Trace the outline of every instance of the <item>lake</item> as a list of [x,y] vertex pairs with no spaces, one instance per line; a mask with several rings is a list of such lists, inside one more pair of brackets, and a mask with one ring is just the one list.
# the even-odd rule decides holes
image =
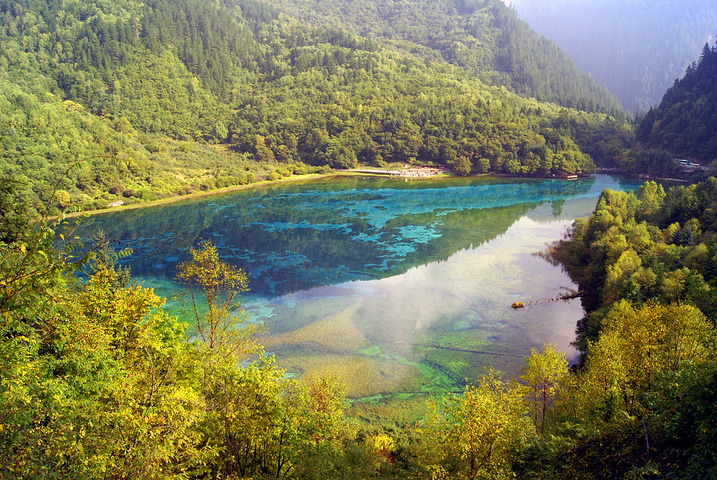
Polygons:
[[[267,333],[260,341],[290,377],[331,371],[348,384],[347,395],[352,398],[406,398],[413,395],[458,390],[490,366],[508,374],[517,374],[531,348],[540,348],[543,343],[554,343],[572,359],[576,356],[571,346],[576,322],[583,314],[579,300],[554,301],[560,294],[576,288],[564,272],[536,255],[562,236],[575,218],[590,215],[602,189],[635,190],[640,182],[605,174],[574,181],[537,179],[489,178],[404,180],[384,178],[332,177],[319,180],[276,184],[154,207],[106,213],[83,220],[79,234],[87,239],[99,228],[109,237],[133,249],[133,255],[122,262],[132,267],[133,278],[168,298],[167,310],[180,313],[180,304],[171,298],[182,289],[172,282],[178,262],[189,260],[189,248],[206,239],[217,245],[223,259],[243,269],[250,274],[250,291],[242,299],[252,322],[263,322]],[[524,310],[510,308],[515,300],[526,303]]]

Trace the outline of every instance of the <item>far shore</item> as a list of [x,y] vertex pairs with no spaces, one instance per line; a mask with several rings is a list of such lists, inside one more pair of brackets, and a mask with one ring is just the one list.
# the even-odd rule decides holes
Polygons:
[[[357,169],[339,170],[335,170],[329,173],[316,173],[286,177],[276,180],[264,180],[244,185],[238,185],[217,189],[197,192],[189,194],[169,197],[147,202],[135,203],[128,205],[114,206],[102,209],[91,210],[67,213],[65,218],[74,218],[83,216],[96,215],[168,204],[186,200],[250,189],[256,187],[289,182],[297,182],[337,176],[370,176],[385,177],[391,175],[391,170],[385,170],[385,174],[381,169],[374,169],[370,170],[358,168]],[[447,178],[454,176],[449,172],[443,171],[436,175],[420,177],[418,176],[411,176],[411,178],[420,179],[424,179],[440,177]]]
[[315,173],[310,174],[287,177],[273,181],[265,180],[244,185],[237,185],[218,189],[196,192],[194,193],[163,198],[158,200],[111,207],[100,209],[68,213],[66,214],[66,218],[73,218],[86,215],[95,215],[113,212],[136,209],[173,203],[186,200],[243,190],[265,185],[286,182],[318,179],[338,175],[338,173]]
[[[386,177],[416,180],[430,180],[438,178],[451,178],[456,176],[453,172],[444,168],[430,167],[418,167],[412,166],[404,169],[409,172],[415,170],[436,170],[430,174],[422,175],[410,173],[403,175],[397,173],[396,169],[360,168],[341,170],[335,170],[329,173],[316,173],[286,177],[276,180],[265,180],[244,185],[239,185],[217,189],[197,192],[189,194],[168,197],[153,201],[108,207],[103,209],[66,213],[65,218],[75,218],[83,216],[98,215],[114,212],[157,206],[198,198],[228,193],[274,184],[305,181],[341,176],[372,176],[386,178]],[[480,177],[492,176],[497,178],[505,175],[498,174],[481,174]],[[599,172],[595,173],[614,173],[612,172]]]

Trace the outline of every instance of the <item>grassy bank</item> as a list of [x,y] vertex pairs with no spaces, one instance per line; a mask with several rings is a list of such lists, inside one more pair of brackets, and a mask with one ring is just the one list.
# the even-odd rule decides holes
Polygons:
[[[273,180],[262,180],[252,183],[221,188],[168,197],[157,200],[92,210],[73,212],[66,212],[66,218],[74,218],[89,215],[95,215],[126,210],[137,209],[168,204],[198,198],[234,192],[274,184],[293,182],[309,181],[336,176],[350,176],[365,177],[370,176],[385,177],[389,174],[371,173],[366,173],[366,166],[350,170],[335,170],[325,173],[313,173],[302,175],[295,175]],[[423,180],[439,178],[450,178],[456,176],[451,172],[444,172],[430,177],[411,177],[411,179],[419,179]],[[383,168],[375,168],[371,170],[383,170],[387,172],[397,169],[397,165],[390,165]]]

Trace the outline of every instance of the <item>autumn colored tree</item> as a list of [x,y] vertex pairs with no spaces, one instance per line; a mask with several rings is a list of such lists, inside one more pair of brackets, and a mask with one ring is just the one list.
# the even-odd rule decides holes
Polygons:
[[192,257],[191,261],[180,263],[177,268],[177,280],[189,289],[190,305],[197,333],[203,342],[210,350],[241,355],[249,353],[255,348],[254,337],[259,327],[245,325],[246,318],[238,300],[240,294],[248,290],[248,277],[245,272],[221,260],[216,247],[209,242],[205,241],[200,243],[199,248],[190,250]]
[[468,479],[487,478],[510,478],[516,453],[524,442],[534,434],[533,424],[527,417],[523,401],[524,389],[520,385],[507,383],[499,379],[496,373],[490,371],[475,386],[469,385],[461,395],[454,395],[445,400],[427,430],[429,446],[427,467],[434,478],[464,478]]
[[76,263],[73,243],[64,246],[60,234],[54,235],[60,225],[41,222],[27,237],[10,244],[0,243],[0,275],[2,286],[0,293],[0,390],[0,478],[26,478],[173,477],[203,461],[206,450],[200,451],[194,426],[200,412],[201,398],[193,387],[197,380],[199,363],[184,335],[184,327],[159,309],[163,302],[151,290],[140,287],[119,287],[114,269],[100,268],[83,284],[72,275],[88,257],[82,255]]
[[[614,305],[603,321],[603,328],[598,341],[590,346],[585,370],[578,376],[578,386],[572,398],[580,405],[578,416],[583,415],[597,422],[606,422],[651,414],[649,405],[645,403],[645,395],[652,393],[661,380],[693,365],[710,361],[715,347],[715,338],[713,327],[699,310],[692,306],[675,304],[666,306],[650,303],[637,310],[622,300]],[[603,412],[595,417],[594,412]]]
[[292,475],[297,478],[318,479],[328,479],[340,477],[350,469],[346,461],[346,447],[355,435],[355,427],[346,421],[344,412],[345,404],[344,396],[345,386],[332,374],[319,375],[307,374],[304,379],[288,387],[287,406],[292,413],[291,420],[293,424],[292,429],[296,432],[292,449]]
[[569,379],[568,368],[568,362],[564,353],[557,351],[556,345],[544,345],[541,351],[531,349],[531,355],[527,357],[520,378],[528,388],[528,393],[526,397],[526,402],[529,408],[529,414],[535,425],[536,430],[542,434],[552,419],[553,414],[561,395],[565,395]]
[[[296,431],[293,427],[293,414],[287,407],[281,370],[272,365],[272,358],[261,358],[253,362],[237,367],[235,362],[204,364],[204,376],[201,388],[205,407],[199,430],[204,444],[218,454],[206,465],[205,478],[229,477],[252,478],[264,476],[272,478],[284,478],[292,467],[291,458],[292,448],[296,443]],[[209,355],[219,356],[210,350]]]

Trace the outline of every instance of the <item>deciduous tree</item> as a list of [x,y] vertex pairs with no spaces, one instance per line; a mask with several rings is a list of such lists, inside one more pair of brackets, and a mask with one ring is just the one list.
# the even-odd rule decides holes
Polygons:
[[569,379],[568,368],[568,362],[564,353],[557,351],[556,346],[552,345],[544,345],[540,352],[532,348],[530,356],[526,357],[526,362],[520,377],[528,388],[526,399],[529,410],[529,414],[535,425],[536,430],[540,433],[544,433],[546,428],[551,423],[553,412],[561,396],[566,393]]
[[248,275],[240,269],[221,260],[216,247],[209,242],[202,241],[197,249],[191,248],[192,261],[180,263],[177,268],[177,280],[188,287],[192,314],[194,318],[197,334],[210,350],[230,354],[245,355],[255,348],[254,336],[258,330],[258,326],[246,325],[246,316],[240,306],[237,296],[248,290]]
[[523,401],[524,391],[520,385],[506,383],[499,379],[496,373],[491,371],[484,376],[476,386],[469,385],[461,395],[454,395],[443,402],[438,415],[428,429],[430,446],[428,469],[434,471],[434,478],[457,478],[478,479],[509,478],[513,475],[512,468],[518,449],[534,432],[533,424],[527,417]]

